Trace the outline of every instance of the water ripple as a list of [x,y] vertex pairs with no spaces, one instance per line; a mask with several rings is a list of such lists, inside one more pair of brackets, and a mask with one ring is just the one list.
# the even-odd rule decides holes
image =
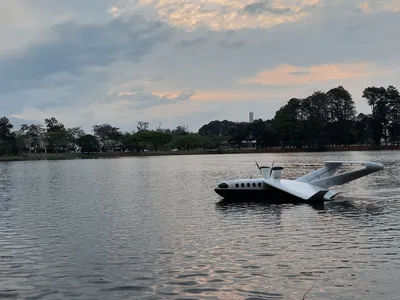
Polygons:
[[[104,160],[14,162],[0,163],[0,299],[247,299],[300,299],[315,284],[307,296],[311,299],[400,299],[397,284],[400,273],[400,254],[398,249],[400,212],[400,198],[397,176],[400,169],[400,154],[394,152],[383,152],[264,155],[224,155],[135,158]],[[314,162],[340,159],[373,160],[382,162],[388,167],[376,176],[366,177],[339,188],[343,194],[336,201],[320,206],[275,204],[242,202],[234,203],[221,202],[212,190],[216,181],[222,178],[236,178],[250,175],[258,176],[253,160],[268,163],[273,160],[284,163],[297,162],[299,166],[284,169],[286,176],[296,177],[311,169]]]

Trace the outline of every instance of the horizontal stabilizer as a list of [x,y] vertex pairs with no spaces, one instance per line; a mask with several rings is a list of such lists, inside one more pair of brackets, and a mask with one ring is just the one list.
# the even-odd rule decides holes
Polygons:
[[325,194],[328,192],[328,189],[319,187],[311,184],[298,181],[287,180],[285,179],[277,180],[265,179],[264,182],[265,184],[282,191],[304,200],[312,200],[323,199]]

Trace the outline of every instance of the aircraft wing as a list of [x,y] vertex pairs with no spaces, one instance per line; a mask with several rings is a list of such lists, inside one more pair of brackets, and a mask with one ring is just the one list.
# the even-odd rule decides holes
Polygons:
[[264,183],[272,187],[302,199],[305,200],[310,200],[323,199],[325,194],[330,190],[323,188],[311,184],[298,181],[283,179],[278,180],[264,179]]

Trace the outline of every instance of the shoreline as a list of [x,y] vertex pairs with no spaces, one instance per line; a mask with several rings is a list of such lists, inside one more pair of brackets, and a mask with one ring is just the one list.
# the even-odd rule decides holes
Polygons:
[[0,162],[11,161],[21,161],[44,160],[60,160],[83,159],[105,159],[110,158],[133,157],[165,156],[182,155],[213,155],[217,154],[221,155],[226,154],[243,154],[266,153],[299,153],[322,152],[334,152],[357,151],[385,151],[389,150],[391,151],[400,150],[400,146],[350,146],[346,147],[332,147],[321,149],[293,148],[279,148],[257,149],[240,149],[218,150],[199,150],[179,151],[175,152],[169,151],[139,152],[107,152],[85,153],[35,153],[27,153],[16,155],[10,155],[0,156]]

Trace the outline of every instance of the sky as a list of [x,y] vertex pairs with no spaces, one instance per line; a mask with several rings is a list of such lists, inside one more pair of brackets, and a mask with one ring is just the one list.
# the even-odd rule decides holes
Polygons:
[[179,125],[189,126],[190,131],[197,131],[202,125],[214,120],[248,121],[250,111],[254,112],[254,118],[270,119],[292,97],[304,98],[317,90],[326,91],[341,84],[352,94],[358,112],[370,113],[370,109],[362,97],[364,87],[396,85],[399,89],[400,59],[399,50],[400,0],[373,0],[369,1],[349,0],[191,0],[3,0],[0,16],[0,98],[2,114],[9,117],[16,126],[25,122],[43,122],[44,118],[54,116],[68,127],[80,126],[89,132],[94,124],[108,123],[127,131],[135,129],[138,121],[148,121],[151,127],[173,128]]

